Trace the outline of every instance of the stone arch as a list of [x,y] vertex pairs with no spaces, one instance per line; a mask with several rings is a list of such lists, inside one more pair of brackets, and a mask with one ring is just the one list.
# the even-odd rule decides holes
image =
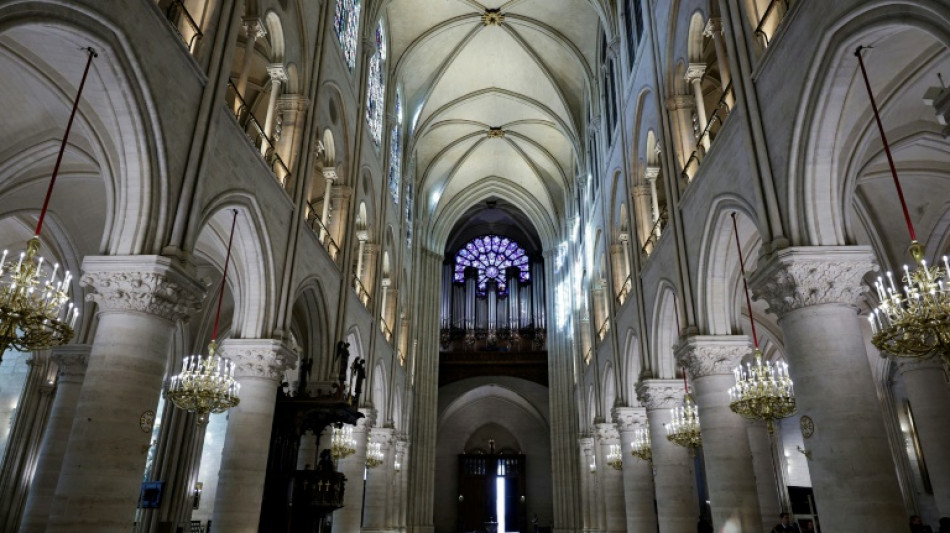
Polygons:
[[724,195],[715,199],[707,215],[705,226],[706,231],[701,241],[701,253],[696,272],[703,273],[697,276],[698,309],[697,318],[700,331],[710,335],[730,335],[741,329],[739,309],[736,305],[739,297],[743,300],[738,254],[736,248],[731,213],[737,213],[737,224],[747,270],[754,268],[753,260],[762,241],[755,224],[756,211],[745,199],[731,195]]
[[[15,82],[27,84],[14,90],[18,96],[29,95],[28,102],[43,98],[42,111],[34,113],[18,104],[21,123],[7,128],[17,136],[3,143],[11,149],[4,158],[15,162],[17,154],[42,146],[49,148],[33,153],[44,157],[41,161],[33,161],[36,171],[48,178],[87,57],[83,49],[92,46],[100,55],[93,63],[80,103],[67,151],[72,159],[84,152],[96,165],[87,169],[102,179],[102,189],[95,192],[106,200],[102,211],[89,214],[104,218],[96,247],[83,253],[125,255],[159,252],[169,221],[164,139],[159,129],[157,114],[162,106],[153,99],[146,84],[139,83],[145,76],[124,32],[88,11],[50,2],[32,1],[0,7],[0,60],[8,63],[5,70],[20,73]],[[43,195],[31,195],[28,205],[40,205]],[[53,212],[62,201],[61,192],[54,193]],[[45,14],[42,25],[36,23],[36,12]],[[10,187],[9,178],[0,178],[3,189]],[[68,180],[69,172],[63,172],[64,181]]]
[[706,23],[706,17],[702,11],[696,10],[690,18],[687,36],[687,58],[690,63],[699,63],[704,61],[703,52],[703,44],[704,37],[703,33]]
[[608,423],[612,422],[612,409],[617,402],[617,397],[616,374],[612,363],[608,361],[605,366],[602,383],[602,407],[605,421]]
[[295,331],[300,347],[299,355],[301,362],[310,361],[310,375],[308,381],[325,380],[333,380],[338,369],[334,364],[333,357],[335,353],[332,339],[329,334],[331,326],[327,309],[327,303],[321,280],[318,276],[312,275],[302,281],[296,290],[290,321],[290,331]]
[[235,311],[232,329],[235,338],[253,339],[266,337],[269,333],[266,329],[274,316],[277,290],[270,237],[264,223],[265,218],[255,197],[245,193],[220,195],[209,202],[201,216],[194,242],[189,244],[188,249],[193,249],[197,255],[201,255],[212,264],[223,266],[233,209],[238,211],[232,248],[228,284],[234,293]]
[[663,279],[659,284],[653,308],[652,338],[649,370],[653,378],[668,379],[676,377],[676,365],[674,353],[674,347],[678,341],[679,335],[676,324],[676,292],[674,284],[667,279]]
[[644,367],[640,352],[639,340],[634,329],[629,329],[626,334],[622,356],[620,360],[620,376],[619,378],[620,386],[618,390],[621,396],[621,401],[628,406],[635,404],[637,400],[636,385]]
[[387,393],[388,374],[386,366],[382,361],[378,361],[374,366],[372,374],[372,395],[370,398],[377,411],[377,420],[382,421],[389,420],[391,416],[387,409],[389,405]]
[[279,16],[274,10],[269,10],[264,17],[264,24],[267,30],[267,34],[266,38],[270,48],[270,60],[274,63],[282,63],[285,58],[285,43],[283,27]]
[[[844,16],[826,32],[815,53],[816,59],[807,75],[792,136],[788,174],[789,233],[793,243],[807,245],[843,245],[866,239],[874,241],[877,223],[869,221],[856,205],[862,203],[855,193],[859,176],[868,174],[868,167],[879,166],[881,161],[879,136],[873,121],[867,96],[853,52],[859,44],[877,46],[869,52],[878,58],[878,67],[869,67],[869,76],[892,144],[896,149],[911,129],[919,133],[924,125],[920,122],[908,125],[913,116],[901,116],[900,108],[905,102],[920,107],[921,77],[931,75],[938,61],[947,62],[947,47],[950,42],[950,9],[933,5],[924,7],[910,2],[895,3],[878,0],[864,3]],[[912,62],[903,57],[894,69],[886,69],[891,49],[915,50],[918,55]],[[896,202],[889,202],[888,223],[899,224],[900,216]],[[902,167],[900,150],[894,150],[899,173]],[[830,146],[825,144],[829,138],[848,139]],[[940,128],[933,122],[926,138]],[[910,180],[903,181],[906,192]],[[941,176],[940,186],[947,187]],[[922,146],[911,141],[908,146]]]

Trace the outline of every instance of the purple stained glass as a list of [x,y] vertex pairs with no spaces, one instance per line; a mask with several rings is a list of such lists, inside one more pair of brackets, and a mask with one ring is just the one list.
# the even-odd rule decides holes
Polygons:
[[515,267],[519,269],[519,281],[526,282],[530,279],[529,265],[528,258],[524,250],[514,241],[509,238],[493,235],[486,235],[474,239],[462,247],[456,255],[454,281],[458,283],[464,283],[464,271],[466,267],[475,267],[478,271],[476,286],[478,296],[486,296],[489,282],[494,280],[499,295],[504,296],[508,289],[507,285],[506,272],[509,267]]

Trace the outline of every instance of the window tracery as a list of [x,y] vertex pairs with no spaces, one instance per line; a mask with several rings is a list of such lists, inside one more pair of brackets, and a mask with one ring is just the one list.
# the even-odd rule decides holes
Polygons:
[[477,269],[476,293],[480,296],[486,296],[489,281],[496,281],[499,296],[507,295],[507,282],[506,273],[508,268],[516,266],[519,270],[519,282],[526,282],[530,280],[530,269],[528,256],[522,247],[516,242],[508,238],[495,235],[485,235],[474,239],[461,248],[456,255],[453,280],[458,283],[465,283],[465,269],[469,266]]

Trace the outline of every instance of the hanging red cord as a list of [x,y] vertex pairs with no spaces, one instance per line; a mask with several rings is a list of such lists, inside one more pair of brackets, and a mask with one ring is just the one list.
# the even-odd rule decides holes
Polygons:
[[744,262],[738,235],[736,216],[735,211],[731,214],[733,221],[735,240],[738,252],[741,272],[749,317],[753,338],[755,348],[758,349],[758,342],[754,319],[753,320],[751,305],[751,300],[749,294],[748,285],[744,268]]
[[908,230],[912,241],[917,241],[917,237],[902,190],[888,141],[883,126],[878,109],[867,74],[862,55],[862,51],[866,48],[871,48],[863,45],[856,48],[855,55],[858,59],[861,72],[874,114],[875,119],[881,138],[892,176]]
[[75,117],[80,99],[93,58],[99,56],[92,47],[86,48],[88,54],[88,58],[74,102],[54,167],[48,188],[35,231],[35,235],[39,236],[40,234],[56,180],[67,142]]
[[231,253],[231,249],[238,211],[235,209],[233,212],[232,224],[228,243],[226,259],[221,284],[219,290],[219,295],[215,319],[211,341],[214,342],[217,338],[220,314],[223,300],[223,294],[226,282]]

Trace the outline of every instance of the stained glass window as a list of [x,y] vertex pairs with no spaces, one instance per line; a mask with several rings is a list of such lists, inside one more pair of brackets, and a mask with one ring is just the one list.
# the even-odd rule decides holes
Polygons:
[[347,66],[352,71],[355,67],[357,52],[359,22],[361,7],[361,0],[337,0],[335,13],[334,26],[343,54]]
[[370,59],[368,78],[366,118],[370,134],[376,146],[381,144],[385,96],[385,87],[384,70],[386,55],[385,41],[381,23],[376,30],[376,40],[377,50]]
[[392,127],[390,137],[389,172],[388,178],[389,182],[389,188],[394,202],[398,205],[401,186],[401,136],[402,112],[401,95],[397,90],[394,112],[396,120]]
[[477,270],[476,293],[481,296],[486,296],[489,281],[496,281],[498,294],[502,296],[507,295],[507,283],[506,272],[509,267],[517,267],[519,271],[519,281],[524,282],[530,281],[529,259],[525,251],[514,241],[508,238],[495,235],[485,235],[474,239],[461,248],[456,255],[454,274],[454,281],[458,283],[465,283],[465,268],[474,266]]

